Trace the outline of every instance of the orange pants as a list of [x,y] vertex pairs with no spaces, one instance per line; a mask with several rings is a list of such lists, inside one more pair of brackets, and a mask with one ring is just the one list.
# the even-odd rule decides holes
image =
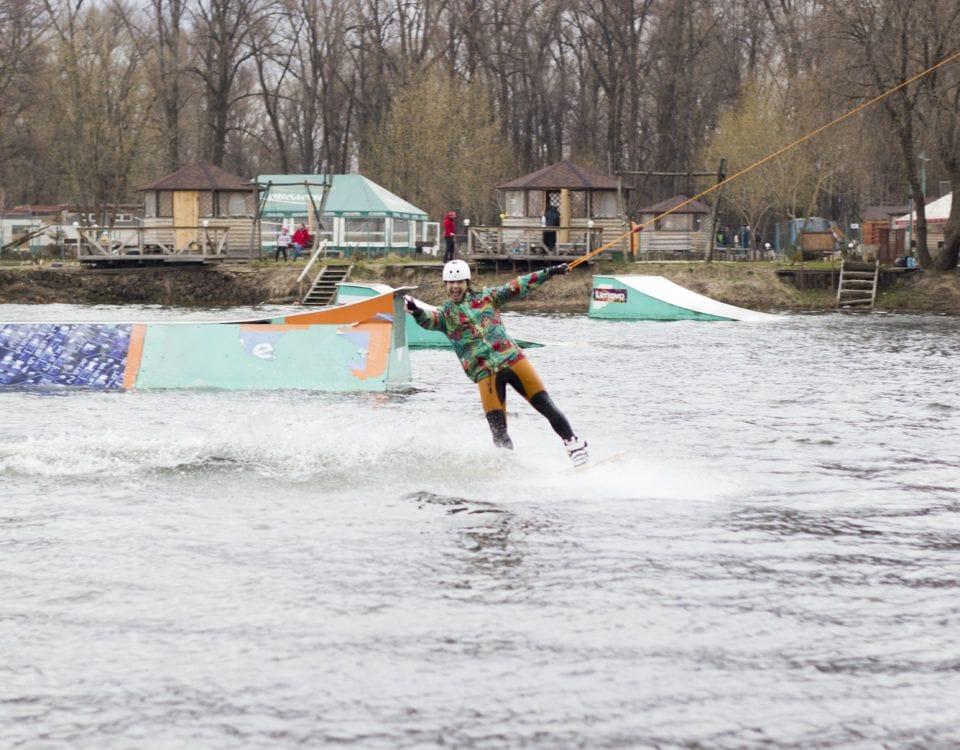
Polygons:
[[489,376],[478,382],[484,413],[505,409],[506,387],[508,383],[522,396],[528,401],[532,401],[533,397],[545,390],[544,386],[537,373],[528,359],[524,358]]
[[495,445],[512,449],[512,442],[507,432],[505,402],[507,384],[511,386],[533,406],[538,412],[548,419],[554,431],[566,441],[574,435],[566,418],[556,407],[547,393],[537,373],[528,359],[524,358],[478,382],[484,412],[491,429]]

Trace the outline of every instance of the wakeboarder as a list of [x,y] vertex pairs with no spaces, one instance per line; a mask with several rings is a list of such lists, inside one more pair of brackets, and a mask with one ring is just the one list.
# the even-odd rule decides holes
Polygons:
[[471,285],[471,271],[464,260],[452,260],[444,265],[442,275],[448,298],[437,310],[424,310],[409,296],[405,298],[407,308],[422,328],[443,332],[450,341],[468,377],[477,383],[484,412],[491,429],[495,446],[509,449],[513,446],[507,430],[505,403],[508,384],[550,422],[552,428],[561,438],[569,456],[576,467],[588,463],[587,443],[575,435],[567,419],[552,401],[531,362],[504,329],[498,309],[508,301],[522,297],[554,276],[567,273],[568,264],[559,264],[516,278],[501,286],[474,290]]

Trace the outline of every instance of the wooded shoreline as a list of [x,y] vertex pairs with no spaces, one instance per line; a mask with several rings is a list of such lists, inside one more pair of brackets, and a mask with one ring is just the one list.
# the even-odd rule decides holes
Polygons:
[[[143,269],[114,273],[97,272],[69,266],[61,268],[29,266],[0,267],[0,304],[129,304],[211,308],[267,304],[282,305],[296,304],[305,289],[297,281],[302,265],[257,263],[182,270]],[[640,274],[662,275],[692,290],[732,305],[766,311],[827,311],[835,309],[835,293],[825,290],[810,290],[802,292],[778,279],[771,264],[729,263],[702,264],[642,263],[596,268],[553,279],[549,285],[510,305],[511,310],[547,313],[586,313],[593,273]],[[879,293],[876,310],[960,314],[960,274],[924,272]],[[350,280],[418,287],[415,295],[433,304],[444,299],[438,263],[363,263],[355,264]],[[502,283],[513,274],[477,274],[475,283],[482,286]]]

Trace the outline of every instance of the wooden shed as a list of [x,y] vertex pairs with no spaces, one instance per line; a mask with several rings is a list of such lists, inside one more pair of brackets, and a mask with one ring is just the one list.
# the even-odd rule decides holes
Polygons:
[[[710,207],[699,201],[693,201],[674,212],[660,219],[640,233],[640,251],[644,258],[657,259],[698,255],[702,256],[706,250],[711,230]],[[645,223],[689,200],[686,195],[677,195],[668,199],[643,208],[639,211],[639,223]]]
[[169,242],[176,253],[193,253],[209,249],[206,245],[214,244],[222,250],[221,254],[246,257],[253,255],[256,244],[255,220],[256,208],[256,187],[249,181],[205,161],[197,161],[142,188],[144,199],[144,229],[169,229],[169,232],[154,232],[154,236],[162,236],[164,245]]
[[556,231],[558,248],[562,256],[565,250],[580,250],[571,246],[580,244],[586,228],[591,230],[589,244],[595,247],[627,231],[627,225],[621,211],[617,192],[618,184],[615,178],[575,164],[565,159],[500,185],[496,188],[503,213],[502,229],[523,229],[528,234],[542,229],[548,209],[552,207],[559,212],[559,225]]
[[892,264],[897,256],[903,255],[905,240],[905,232],[896,228],[895,220],[902,215],[907,213],[912,209],[908,203],[904,205],[879,205],[869,206],[864,209],[861,221],[860,238],[863,250],[867,255],[874,253],[882,263]]

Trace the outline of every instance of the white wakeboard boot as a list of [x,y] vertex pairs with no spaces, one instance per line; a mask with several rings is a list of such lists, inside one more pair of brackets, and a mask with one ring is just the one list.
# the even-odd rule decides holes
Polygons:
[[571,460],[575,467],[581,467],[586,465],[589,459],[587,449],[587,442],[574,435],[568,440],[564,440],[564,445]]

